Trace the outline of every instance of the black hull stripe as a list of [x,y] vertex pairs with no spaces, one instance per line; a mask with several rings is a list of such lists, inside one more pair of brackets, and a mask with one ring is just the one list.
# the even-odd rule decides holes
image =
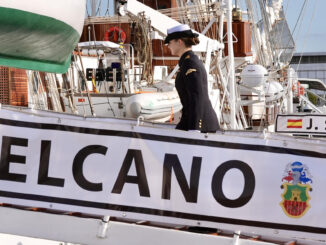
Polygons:
[[301,150],[294,149],[260,145],[255,145],[235,143],[212,141],[196,139],[192,139],[179,137],[174,137],[159,135],[126,131],[99,129],[80,127],[71,126],[67,125],[55,124],[49,124],[29,122],[13,120],[6,119],[0,118],[0,124],[17,127],[21,127],[45,130],[51,130],[64,131],[84,134],[88,134],[108,136],[112,136],[134,138],[148,140],[165,142],[182,144],[191,145],[196,145],[220,148],[243,150],[258,151],[273,153],[286,154],[319,158],[326,158],[326,153],[321,153],[313,151]]
[[297,131],[283,131],[277,130],[276,132],[280,133],[295,134],[310,135],[319,135],[323,136],[325,134],[326,136],[326,132],[313,132]]
[[150,215],[184,219],[199,221],[204,221],[216,223],[221,223],[233,225],[240,225],[254,227],[274,229],[294,231],[322,234],[326,234],[326,228],[314,227],[310,226],[294,225],[274,223],[257,221],[235,219],[220,217],[203,215],[178,212],[141,207],[137,207],[114,204],[95,202],[72,199],[45,196],[30,194],[9,192],[5,191],[0,191],[0,196],[8,198],[20,199],[43,202],[60,204],[69,205],[107,210],[136,213]]

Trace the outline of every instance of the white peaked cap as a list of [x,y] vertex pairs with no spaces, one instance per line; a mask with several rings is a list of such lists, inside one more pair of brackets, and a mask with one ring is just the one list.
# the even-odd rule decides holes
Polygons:
[[194,37],[198,37],[198,33],[194,33],[187,24],[182,24],[184,25],[179,25],[168,29],[167,32],[168,35],[167,36],[164,41],[165,44],[168,44],[170,40],[177,39],[185,37],[194,38]]
[[175,32],[181,32],[185,31],[190,30],[190,29],[189,25],[185,24],[181,24],[183,25],[180,25],[167,29],[167,34],[171,34]]

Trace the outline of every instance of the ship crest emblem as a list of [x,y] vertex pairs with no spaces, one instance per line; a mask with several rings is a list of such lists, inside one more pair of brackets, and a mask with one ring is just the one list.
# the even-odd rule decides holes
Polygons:
[[309,194],[312,190],[311,185],[309,185],[313,183],[312,176],[309,171],[308,167],[300,162],[296,161],[287,165],[283,175],[281,189],[285,189],[282,195],[282,201],[280,204],[283,210],[286,215],[292,218],[299,218],[305,215],[305,214],[310,208],[309,202],[310,198]]

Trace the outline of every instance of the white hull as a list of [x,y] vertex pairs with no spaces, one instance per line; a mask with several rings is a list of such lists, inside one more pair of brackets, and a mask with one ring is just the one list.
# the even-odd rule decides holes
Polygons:
[[[78,212],[100,216],[110,215],[119,219],[142,220],[169,225],[180,225],[208,227],[272,237],[277,232],[280,238],[304,237],[309,240],[325,240],[326,230],[324,212],[323,192],[326,181],[323,174],[326,170],[326,142],[319,140],[298,139],[291,137],[251,132],[231,132],[211,134],[191,133],[158,126],[139,125],[133,120],[87,118],[47,112],[43,113],[2,109],[0,113],[2,148],[2,164],[10,164],[10,173],[2,167],[0,201],[4,203],[72,212]],[[289,164],[300,161],[304,164],[306,176],[311,177],[312,183],[307,183],[313,190],[307,190],[309,208],[299,216],[287,214],[281,206],[284,190],[279,187],[291,184],[284,181]],[[10,155],[18,155],[18,164],[8,156],[8,150]],[[169,177],[169,167],[173,178]]]

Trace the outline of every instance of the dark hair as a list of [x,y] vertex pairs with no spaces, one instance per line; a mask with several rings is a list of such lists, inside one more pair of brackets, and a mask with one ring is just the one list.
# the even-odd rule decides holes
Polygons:
[[192,45],[196,45],[200,43],[199,38],[197,37],[184,37],[180,38],[185,44],[186,47],[191,47]]

